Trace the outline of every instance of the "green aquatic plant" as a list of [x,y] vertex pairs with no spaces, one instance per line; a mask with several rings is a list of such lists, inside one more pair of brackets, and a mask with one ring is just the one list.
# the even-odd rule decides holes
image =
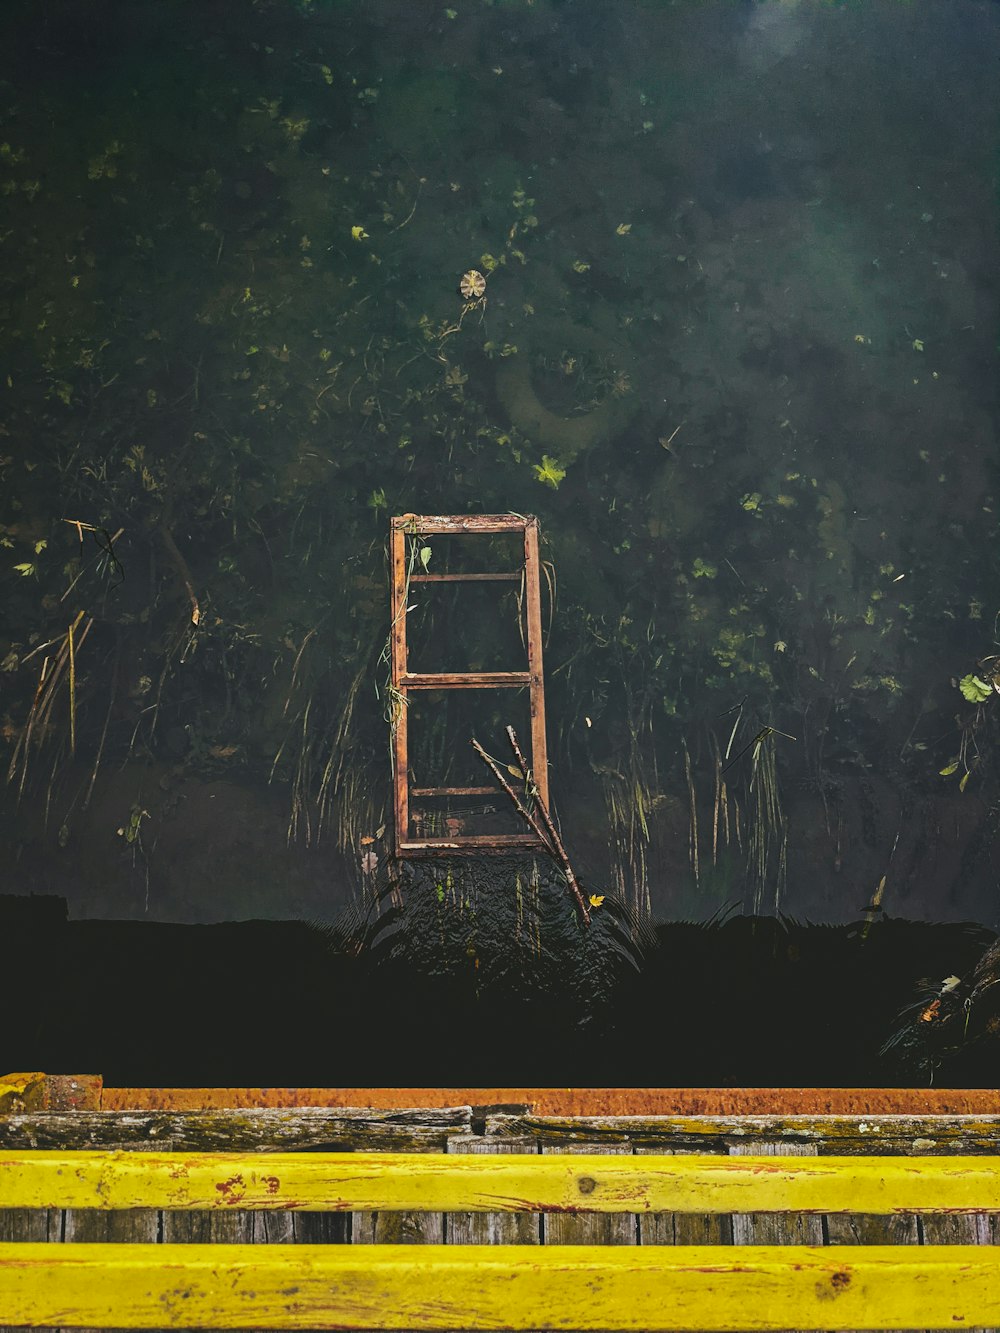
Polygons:
[[969,673],[959,681],[958,687],[964,698],[968,701],[975,704],[983,703],[993,695],[994,691],[992,686],[973,673]]
[[534,470],[537,480],[553,489],[557,489],[566,476],[566,469],[560,466],[557,460],[545,454],[540,465],[535,465]]

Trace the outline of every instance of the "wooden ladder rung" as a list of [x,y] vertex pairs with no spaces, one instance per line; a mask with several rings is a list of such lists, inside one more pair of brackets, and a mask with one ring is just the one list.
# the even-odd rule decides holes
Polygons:
[[409,689],[497,688],[530,686],[531,682],[531,672],[474,672],[452,673],[407,673],[400,676],[399,687]]
[[425,574],[411,574],[409,584],[441,582],[507,581],[513,581],[520,582],[522,578],[522,571],[507,571],[500,572]]
[[450,787],[436,786],[438,787],[412,787],[409,794],[413,797],[440,797],[463,796],[490,796],[494,797],[500,794],[495,786],[484,786]]

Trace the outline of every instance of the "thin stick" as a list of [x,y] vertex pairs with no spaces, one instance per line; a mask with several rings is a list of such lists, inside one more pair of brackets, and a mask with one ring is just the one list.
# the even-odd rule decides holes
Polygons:
[[559,834],[544,801],[540,799],[537,787],[528,769],[526,761],[520,749],[513,727],[508,725],[506,731],[513,750],[523,773],[530,784],[536,807],[547,830],[554,854],[560,864],[585,924],[590,925],[590,916],[589,909],[580,889],[578,882]]
[[178,548],[169,528],[161,521],[158,526],[159,533],[170,558],[180,576],[191,604],[191,623],[198,627],[200,621],[201,613],[199,603],[193,587],[190,571],[186,561]]
[[483,748],[474,737],[471,743],[473,747],[483,760],[487,764],[523,819],[528,823],[550,855],[555,855],[554,847],[550,843],[543,828],[523,804],[495,761]]
[[70,716],[70,747],[71,755],[75,757],[75,709],[76,695],[75,691],[76,683],[74,638],[73,633],[73,624],[71,623],[68,630],[69,684]]
[[85,812],[89,807],[101,762],[111,715],[116,698],[119,671],[120,645],[116,645],[114,668],[108,707],[86,796],[82,808]]
[[689,841],[691,865],[693,869],[696,887],[700,887],[700,877],[698,835],[697,808],[696,795],[689,751],[686,742],[682,740],[684,754],[685,772],[689,794],[690,808]]
[[[487,764],[513,803],[519,814],[525,819],[550,855],[559,862],[585,925],[590,926],[590,913],[558,834],[545,807],[540,801],[536,801],[536,808],[541,812],[546,828],[542,827],[531,812],[526,809],[492,757],[488,755],[479,743],[473,738],[472,745]],[[512,738],[512,744],[516,747],[516,738]],[[509,736],[513,729],[508,728]]]

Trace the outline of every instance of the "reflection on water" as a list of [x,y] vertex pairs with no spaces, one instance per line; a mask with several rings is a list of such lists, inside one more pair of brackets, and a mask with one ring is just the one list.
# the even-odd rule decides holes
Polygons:
[[[997,664],[995,503],[997,235],[994,187],[1000,8],[983,0],[633,4],[500,0],[436,9],[395,3],[214,6],[15,3],[6,5],[0,74],[5,413],[0,448],[0,725],[7,775],[0,834],[11,892],[64,894],[73,916],[204,923],[249,917],[327,919],[354,901],[367,912],[387,874],[386,534],[391,513],[517,512],[539,515],[548,565],[546,679],[552,787],[569,853],[585,881],[630,919],[706,921],[725,909],[847,924],[873,899],[889,916],[995,925]],[[448,595],[420,606],[413,628],[432,657],[489,668],[505,610]],[[421,720],[419,764],[458,772],[471,726],[489,744],[510,718],[447,711]],[[406,900],[414,937],[432,949],[437,892],[423,886]],[[591,945],[569,972],[595,980],[602,949]],[[463,296],[461,276],[475,270],[487,285]]]
[[[193,927],[147,922],[66,921],[58,899],[0,899],[0,921],[11,953],[7,976],[13,991],[37,996],[4,1047],[10,1066],[101,1072],[108,1086],[352,1087],[787,1086],[825,1087],[994,1086],[997,1024],[996,943],[984,929],[886,920],[870,926],[808,927],[780,918],[663,925],[654,932],[634,932],[618,912],[596,913],[589,935],[579,926],[561,884],[508,885],[486,873],[462,882],[431,869],[422,885],[379,921],[359,912],[333,923],[243,921]],[[46,987],[37,988],[38,958],[46,959]]]

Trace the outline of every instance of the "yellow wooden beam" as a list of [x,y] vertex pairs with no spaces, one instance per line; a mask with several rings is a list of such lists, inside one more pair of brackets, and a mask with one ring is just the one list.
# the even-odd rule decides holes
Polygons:
[[729,1157],[718,1155],[650,1156],[457,1156],[388,1153],[304,1154],[0,1151],[0,1199],[5,1207],[132,1209],[294,1209],[320,1211],[538,1211],[723,1213],[761,1211],[896,1213],[1000,1210],[1000,1172],[995,1158],[980,1156],[900,1157]]
[[907,1247],[631,1247],[199,1245],[22,1244],[0,1244],[0,1306],[6,1323],[95,1328],[451,1329],[574,1330],[757,1330],[1000,1326],[1000,1249],[980,1246]]

